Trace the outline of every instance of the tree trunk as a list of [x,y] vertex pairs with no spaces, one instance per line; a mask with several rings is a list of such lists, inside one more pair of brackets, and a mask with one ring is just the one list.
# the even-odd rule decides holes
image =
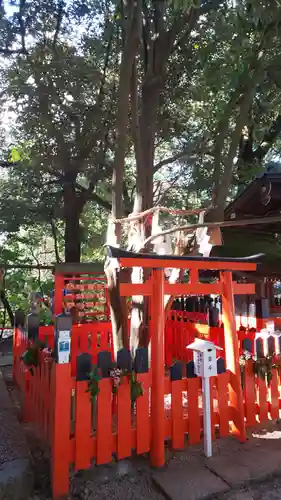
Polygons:
[[81,254],[81,238],[79,220],[80,222],[80,213],[76,210],[72,210],[72,213],[65,217],[65,262],[76,263],[80,262]]
[[[140,122],[140,135],[142,154],[143,165],[142,180],[142,186],[143,190],[142,197],[142,210],[150,209],[153,205],[153,175],[154,163],[155,141],[157,114],[161,87],[156,83],[151,85],[148,80],[144,85],[142,91],[142,110]],[[148,237],[149,233],[145,236]]]
[[58,241],[56,224],[54,219],[52,217],[50,224],[51,222],[51,228],[53,237],[54,245],[54,249],[57,263],[61,262],[60,256],[59,254],[59,250]]
[[[133,134],[137,167],[136,192],[134,206],[134,213],[139,213],[153,206],[153,176],[156,122],[160,90],[159,86],[151,85],[145,83],[142,90],[142,110],[140,120],[140,124],[138,118],[138,94],[136,86],[137,78],[134,72],[132,77],[131,98],[131,103]],[[138,347],[147,347],[149,343],[149,331],[148,327],[149,319],[149,302],[148,297],[138,296],[132,296],[132,307],[130,337],[130,349],[133,354]],[[129,239],[130,250],[136,251],[141,247],[143,242],[151,233],[151,223],[147,223],[143,219],[130,224],[129,232],[133,235]],[[138,268],[133,268],[132,273],[132,283],[142,283],[149,278],[150,270]],[[149,247],[146,251],[150,251]]]
[[[133,71],[133,67],[140,39],[141,29],[141,1],[134,2],[133,0],[129,0],[127,4],[127,8],[124,14],[125,32],[125,40],[120,67],[118,106],[116,132],[116,148],[114,157],[112,183],[112,219],[118,219],[123,216],[123,187],[124,171],[125,155],[127,143],[127,130],[129,118],[129,105],[131,85],[131,79]],[[108,242],[111,244],[119,244],[121,236],[121,227],[119,223],[115,223],[109,226],[108,235]]]
[[[11,326],[13,329],[14,323],[14,316],[13,311],[10,304],[5,292],[3,289],[0,289],[0,298],[2,302],[4,307],[8,314]],[[5,324],[4,326],[6,326]]]
[[80,202],[75,190],[75,186],[71,183],[67,183],[64,187],[64,208],[65,230],[65,262],[72,263],[79,263],[81,256],[81,242],[80,221],[80,217],[82,212],[83,206]]
[[[140,40],[141,30],[141,8],[142,4],[141,0],[129,0],[126,4],[126,8],[123,14],[124,28],[124,44],[120,68],[118,106],[116,132],[116,147],[113,166],[112,187],[112,215],[113,223],[109,222],[107,237],[107,243],[113,245],[119,245],[121,237],[121,224],[113,221],[119,219],[123,216],[123,184],[125,155],[127,143],[127,132],[129,117],[129,104],[133,67]],[[113,338],[115,351],[123,347],[128,347],[128,319],[126,297],[120,297],[119,288],[119,284],[125,271],[119,270],[114,259],[109,259],[105,267],[108,282]]]
[[114,259],[109,259],[105,266],[105,273],[107,278],[108,292],[112,325],[112,331],[115,359],[119,349],[129,347],[128,334],[128,313],[126,299],[125,297],[120,297],[120,282],[124,281],[125,283],[129,278],[126,274],[126,270],[118,270],[114,264]]
[[[161,92],[164,88],[165,72],[165,66],[174,46],[175,39],[182,27],[176,20],[169,31],[164,30],[164,16],[165,11],[163,2],[154,2],[153,34],[149,32],[147,15],[144,13],[146,26],[143,31],[143,41],[147,56],[144,66],[144,78],[141,93],[141,107],[140,118],[138,122],[138,108],[137,75],[133,74],[133,81],[131,94],[133,134],[137,168],[136,193],[134,207],[134,213],[139,213],[153,206],[153,186],[155,139],[157,128],[157,117]],[[147,346],[149,342],[148,324],[149,320],[149,302],[147,297],[135,296],[132,300],[131,335],[130,343],[133,350],[138,346]],[[152,227],[152,217],[141,220],[136,224],[132,223],[130,229],[134,234],[138,249],[140,248],[140,243],[151,235]],[[140,283],[147,280],[151,270],[134,268],[132,275],[133,283]],[[188,26],[189,32],[196,21],[195,8],[191,10],[183,24]],[[152,248],[150,244],[144,251],[150,252]]]

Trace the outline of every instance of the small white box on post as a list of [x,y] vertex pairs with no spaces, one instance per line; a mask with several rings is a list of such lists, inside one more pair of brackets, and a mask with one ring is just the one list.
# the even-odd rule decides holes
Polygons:
[[211,421],[211,414],[210,407],[211,409],[210,392],[210,377],[217,375],[217,367],[216,350],[218,349],[223,350],[213,343],[202,339],[195,339],[195,341],[187,346],[187,348],[193,350],[195,373],[197,376],[202,377],[203,403],[204,436],[204,449],[206,457],[212,457],[212,444]]
[[58,364],[65,364],[70,362],[71,346],[71,340],[72,320],[71,315],[62,313],[56,317],[55,326],[55,359]]

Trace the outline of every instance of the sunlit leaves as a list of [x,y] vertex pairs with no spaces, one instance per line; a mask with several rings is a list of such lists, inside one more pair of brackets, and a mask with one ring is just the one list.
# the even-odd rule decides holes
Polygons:
[[16,148],[12,148],[10,153],[8,161],[12,163],[15,163],[20,161],[21,159],[21,155],[18,149]]

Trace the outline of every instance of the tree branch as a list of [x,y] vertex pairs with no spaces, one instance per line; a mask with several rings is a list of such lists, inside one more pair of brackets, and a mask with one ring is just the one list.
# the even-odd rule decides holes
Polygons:
[[157,42],[159,46],[165,47],[163,51],[164,59],[162,60],[162,64],[165,63],[173,48],[175,40],[180,33],[185,29],[183,36],[185,37],[191,32],[195,25],[198,19],[201,15],[206,14],[212,10],[217,9],[222,2],[222,0],[206,0],[208,1],[201,0],[200,7],[192,7],[186,10],[186,13],[181,16],[177,16],[172,26],[168,32],[163,32],[159,37]]
[[251,86],[245,93],[241,102],[236,121],[235,127],[231,135],[231,139],[229,148],[228,153],[225,159],[224,164],[224,170],[222,175],[219,180],[219,184],[217,188],[217,196],[215,202],[220,212],[220,215],[223,214],[228,193],[230,188],[232,176],[234,158],[236,154],[240,139],[242,129],[245,124],[247,117],[252,101],[256,83],[256,79],[254,79]]
[[4,55],[14,55],[18,54],[27,55],[28,53],[27,49],[26,48],[26,41],[25,43],[26,33],[25,26],[23,18],[26,1],[27,0],[20,0],[19,9],[19,10],[16,17],[17,17],[19,25],[19,32],[21,40],[21,48],[19,49],[9,49],[7,45],[5,48],[0,48],[0,53]]
[[10,55],[27,55],[27,52],[22,49],[15,49],[1,48],[0,46],[0,54],[9,56]]
[[63,12],[64,4],[64,0],[60,0],[58,5],[57,20],[55,32],[53,40],[53,48],[55,49],[58,39],[61,25],[63,17],[64,11]]
[[[160,183],[159,190],[159,194],[157,199],[155,199],[155,202],[155,203],[160,204],[160,203],[164,198],[165,196],[173,187],[182,176],[183,174],[183,169],[180,169],[180,171],[169,184],[169,186],[161,192],[161,187],[162,183]],[[155,194],[154,193],[154,198],[155,198]]]
[[17,15],[18,18],[20,30],[21,42],[23,53],[27,54],[27,51],[25,42],[26,34],[25,25],[23,19],[24,10],[26,2],[26,0],[20,0],[20,4],[18,16]]
[[58,263],[62,262],[61,261],[59,253],[57,237],[57,229],[54,220],[52,216],[50,223],[51,223],[52,236],[53,236],[54,243],[54,247],[56,259],[57,264]]
[[102,207],[109,211],[113,210],[112,209],[112,205],[106,200],[105,200],[95,193],[92,193],[91,195],[91,199],[97,203]]
[[[97,143],[101,137],[101,146],[102,148],[103,134],[105,138],[105,143],[108,136],[108,127],[106,130],[106,125],[105,120],[101,120],[105,115],[105,111],[103,107],[105,95],[105,89],[106,77],[109,64],[110,57],[113,40],[114,31],[114,27],[113,23],[110,24],[111,28],[110,33],[106,47],[105,52],[104,62],[103,66],[102,73],[96,106],[95,119],[99,111],[99,121],[97,124],[97,128],[98,132],[96,133],[91,132],[90,140],[88,142],[80,152],[79,157],[79,161],[84,161]],[[82,130],[82,136],[85,136],[87,134],[88,126],[88,120],[85,120],[85,124]],[[105,26],[111,15],[110,12],[106,11],[105,16]],[[117,13],[118,4],[115,11]],[[104,149],[106,149],[106,144]]]
[[218,124],[215,134],[214,157],[214,170],[213,174],[214,182],[217,188],[220,183],[221,169],[221,160],[224,144],[225,138],[227,134],[228,130],[230,117],[233,110],[237,105],[244,85],[244,81],[247,74],[243,72],[239,79],[238,85],[234,90],[226,106],[222,116]]
[[191,155],[193,148],[188,149],[184,151],[178,153],[159,162],[155,165],[154,164],[153,172],[154,174],[158,171],[163,167],[170,164],[180,160],[187,159],[187,158],[194,159]]

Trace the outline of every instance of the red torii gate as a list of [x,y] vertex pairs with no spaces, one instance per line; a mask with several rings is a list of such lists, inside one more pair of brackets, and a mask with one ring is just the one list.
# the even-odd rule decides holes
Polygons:
[[[151,297],[151,360],[152,382],[151,408],[152,428],[151,457],[152,465],[159,467],[163,466],[165,461],[164,454],[164,364],[164,328],[165,324],[164,295],[209,294],[218,294],[222,296],[222,302],[226,360],[226,368],[232,373],[229,398],[232,411],[233,426],[232,431],[243,443],[246,439],[246,435],[242,387],[240,377],[238,337],[237,336],[233,295],[238,294],[255,294],[255,284],[242,284],[233,282],[232,272],[239,271],[255,271],[262,254],[243,258],[225,258],[190,256],[161,256],[153,254],[138,254],[113,247],[108,247],[108,255],[113,258],[117,258],[121,267],[129,268],[136,267],[150,268],[152,272],[151,278],[143,284],[120,283],[120,296],[142,295]],[[173,268],[189,270],[189,283],[181,283],[171,284],[164,279],[164,268]],[[220,279],[215,283],[200,283],[199,270],[208,270],[219,271]]]

